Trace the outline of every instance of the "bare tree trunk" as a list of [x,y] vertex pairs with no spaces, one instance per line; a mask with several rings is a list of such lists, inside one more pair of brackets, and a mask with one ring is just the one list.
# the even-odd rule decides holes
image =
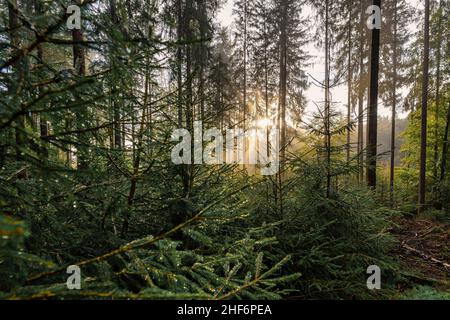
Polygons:
[[[85,76],[86,74],[85,48],[84,48],[82,43],[83,39],[83,33],[81,29],[72,29],[73,51],[73,66],[77,75],[81,76]],[[90,143],[87,141],[87,135],[83,133],[79,133],[77,141],[78,141],[77,152],[77,168],[80,170],[84,170],[88,169],[87,148],[83,145]],[[83,117],[78,113],[76,123],[78,129],[82,130],[81,124],[83,121]]]
[[[39,116],[39,120],[40,124],[39,123],[40,138],[44,138],[48,136],[48,123],[43,113],[41,113],[37,116]],[[48,157],[48,152],[47,147],[44,143],[44,140],[41,139],[41,143],[39,149],[39,154],[42,160],[43,159],[47,159]],[[38,15],[40,15],[43,13],[42,9],[42,5],[40,0],[34,0],[33,3],[34,8],[34,12]],[[42,64],[44,59],[42,46],[38,44],[37,49],[37,55],[39,62],[39,64]]]
[[329,46],[330,48],[329,39],[329,0],[326,0],[325,3],[325,84],[325,116],[324,120],[325,136],[326,165],[326,195],[327,199],[330,195],[331,189],[331,151],[330,114],[330,97],[329,93],[330,89],[330,75]]
[[[263,8],[263,17],[264,43],[264,92],[265,114],[265,118],[269,120],[269,85],[268,81],[269,77],[268,54],[268,47],[269,43],[267,31],[267,13],[264,6]],[[266,200],[267,206],[266,213],[269,214],[270,189],[269,183],[267,184],[266,191]],[[267,154],[265,155],[269,156],[269,129],[267,126],[266,131],[266,140],[268,143]],[[272,184],[272,189],[276,191],[276,185]],[[266,177],[266,182],[273,181],[267,177]],[[275,201],[277,200],[275,197]]]
[[434,156],[434,162],[433,160],[434,168],[434,177],[435,181],[438,181],[439,144],[438,135],[439,137],[439,124],[440,102],[440,97],[441,75],[441,53],[442,31],[442,14],[443,16],[442,0],[439,3],[438,16],[439,14],[438,21],[438,37],[436,43],[437,48],[436,67],[437,68],[436,73],[436,90],[435,123],[435,133]]
[[364,100],[363,79],[364,73],[364,41],[363,37],[364,23],[363,6],[361,0],[360,5],[360,30],[361,32],[359,42],[359,77],[358,100],[358,162],[358,166],[359,170],[358,179],[361,184],[364,179],[364,169],[363,152],[364,148],[363,144],[364,138],[364,110],[363,106]]
[[244,0],[244,24],[243,55],[244,63],[243,68],[243,127],[244,131],[246,130],[247,114],[247,44],[248,46],[247,40],[248,34],[247,36],[247,31],[248,15],[248,11],[247,2],[248,1]]
[[201,12],[200,19],[201,17],[200,26],[200,33],[202,41],[200,45],[200,61],[199,88],[200,110],[200,120],[203,122],[205,118],[205,69],[205,65],[207,62],[207,49],[204,41],[206,41],[208,27],[207,23],[208,23],[207,17],[206,6],[206,0],[200,0],[199,4]]
[[393,207],[394,203],[394,193],[395,171],[395,161],[396,141],[395,143],[396,135],[396,113],[397,91],[396,93],[397,85],[397,65],[398,61],[397,52],[397,30],[398,26],[397,15],[398,14],[397,3],[395,3],[394,16],[394,28],[393,51],[394,49],[393,58],[393,79],[392,106],[391,129],[391,141],[390,164],[390,202]]
[[[113,106],[113,114],[114,112],[113,119],[113,135],[114,147],[117,151],[122,149],[122,144],[121,121],[121,116],[120,107],[114,97],[112,102]],[[121,25],[117,14],[116,0],[110,0],[110,8],[111,18],[112,22],[116,25]],[[113,92],[116,93],[114,82],[113,85]],[[112,67],[114,70],[114,62]],[[116,79],[112,80],[116,82]]]
[[[188,1],[183,8],[183,0],[177,0],[177,40],[178,44],[176,56],[177,76],[177,88],[178,94],[177,98],[178,124],[180,128],[184,127],[190,130],[192,125],[191,111],[192,97],[191,50],[190,44],[182,44],[182,42],[191,40],[190,35],[189,26],[191,14],[191,5]],[[184,200],[189,197],[191,184],[191,164],[186,164],[181,166],[180,167],[180,175],[182,186],[182,192],[179,204],[178,212],[172,218],[172,223],[175,225],[180,223],[185,220],[188,214],[188,209],[185,201]],[[185,88],[183,88],[183,63],[184,61],[183,50],[186,58],[186,83],[184,84]],[[183,126],[183,115],[185,119],[185,126]],[[185,104],[185,108],[183,108],[183,104]]]
[[177,66],[177,103],[178,121],[178,125],[180,129],[183,125],[183,118],[182,113],[183,115],[182,104],[183,98],[182,75],[182,58],[183,60],[182,51],[182,47],[181,42],[183,38],[182,31],[183,26],[182,0],[177,0],[177,43],[178,41],[177,50],[176,64]]
[[419,196],[418,213],[423,212],[425,208],[426,198],[426,170],[427,148],[427,122],[428,100],[429,72],[429,47],[430,43],[429,34],[430,16],[429,18],[430,10],[430,0],[425,0],[425,14],[424,37],[424,53],[423,70],[422,93],[421,127],[421,141],[420,166],[419,189]]
[[[350,126],[351,118],[351,106],[352,80],[353,76],[352,67],[352,34],[351,36],[352,28],[352,13],[353,1],[349,3],[349,9],[348,32],[348,80],[347,87],[348,91],[347,104],[347,125]],[[349,128],[347,131],[347,151],[346,156],[347,166],[350,162],[351,142],[351,132]]]
[[441,167],[440,182],[444,181],[446,173],[447,158],[448,154],[449,146],[449,138],[450,118],[450,105],[449,103],[447,113],[446,126],[444,132],[443,145],[442,152]]
[[284,208],[283,207],[282,182],[283,178],[283,174],[286,157],[286,109],[287,81],[287,17],[287,5],[286,0],[282,0],[281,4],[280,43],[280,72],[279,95],[279,102],[278,121],[281,128],[281,144],[280,167],[280,172],[278,173],[279,191],[280,214],[283,215]]
[[[9,30],[9,34],[12,54],[14,55],[20,48],[20,36],[18,30],[20,26],[18,15],[17,0],[5,0],[8,8]],[[22,158],[23,149],[26,143],[25,126],[25,117],[21,114],[15,121],[15,127],[16,156],[17,160],[21,160]],[[11,96],[15,95],[19,91],[24,79],[23,57],[12,64],[13,76],[9,85],[8,90]]]
[[[377,134],[378,100],[378,87],[379,69],[380,47],[380,30],[375,28],[372,31],[371,57],[370,62],[371,67],[370,78],[370,91],[368,117],[368,135],[367,158],[367,183],[370,188],[376,189],[377,175]],[[374,0],[372,4],[381,8],[381,0]]]
[[[192,44],[188,43],[186,46],[186,97],[185,101],[186,103],[186,126],[190,132],[193,132],[193,123],[194,119],[193,106],[193,82],[192,61]],[[184,31],[186,35],[186,39],[189,43],[193,40],[192,35],[191,24],[190,22],[193,16],[193,5],[191,1],[187,1],[186,7]],[[193,167],[189,163],[186,167],[186,173],[187,171],[186,179],[184,187],[184,196],[185,198],[189,197],[193,183]],[[193,155],[193,148],[191,152]]]

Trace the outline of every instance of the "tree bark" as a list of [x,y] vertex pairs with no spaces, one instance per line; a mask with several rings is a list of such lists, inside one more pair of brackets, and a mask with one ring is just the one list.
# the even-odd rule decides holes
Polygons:
[[434,129],[435,129],[434,159],[433,163],[434,167],[434,178],[436,182],[438,179],[438,173],[439,151],[439,142],[438,138],[439,134],[439,124],[440,102],[440,97],[441,75],[441,53],[442,31],[442,17],[443,11],[442,4],[442,0],[439,3],[438,16],[439,14],[438,21],[438,34],[436,44],[437,55],[436,60],[436,88],[435,125]]
[[424,45],[423,68],[422,94],[421,125],[421,141],[420,164],[419,187],[419,196],[418,211],[419,213],[425,211],[426,195],[426,171],[427,149],[427,123],[428,101],[429,72],[429,47],[430,43],[429,34],[430,16],[429,18],[430,10],[430,0],[425,0],[425,14],[424,37]]
[[[73,50],[73,66],[76,74],[80,76],[86,76],[86,70],[85,49],[81,43],[83,40],[83,33],[81,28],[72,30]],[[87,134],[83,133],[79,133],[77,139],[78,143],[77,148],[77,168],[80,170],[85,170],[89,167],[88,163],[87,154],[88,152],[85,144],[90,144],[87,138]],[[77,114],[76,118],[76,123],[78,130],[82,130],[81,124],[85,121],[84,120],[81,114]]]
[[326,0],[325,3],[325,84],[325,110],[324,114],[325,116],[324,120],[325,136],[326,167],[326,197],[329,198],[331,190],[331,138],[330,127],[331,123],[330,114],[330,93],[329,95],[330,87],[330,67],[329,46],[330,48],[329,39],[329,0]]
[[[41,139],[38,149],[39,154],[40,158],[44,160],[48,158],[48,152],[46,142],[42,138],[48,137],[48,122],[45,117],[44,113],[39,113],[41,114],[36,115],[39,119],[39,131]],[[33,0],[32,4],[34,11],[36,15],[40,15],[43,13],[41,1],[39,0]],[[44,57],[42,45],[39,44],[36,49],[37,51],[38,64],[42,65]],[[42,93],[40,89],[38,89],[38,93]]]
[[358,166],[359,170],[358,177],[359,182],[362,183],[364,179],[364,172],[363,153],[364,147],[363,143],[364,139],[364,110],[363,106],[364,100],[363,79],[364,73],[364,38],[363,40],[364,24],[363,22],[364,14],[362,2],[360,2],[360,22],[359,55],[359,77],[358,100],[358,162]]
[[396,93],[397,85],[397,65],[398,61],[397,38],[397,34],[398,24],[397,17],[398,12],[397,3],[396,1],[394,12],[394,25],[393,54],[393,76],[392,99],[392,106],[391,129],[391,141],[390,164],[390,200],[392,207],[394,204],[394,194],[395,172],[395,161],[396,141],[395,143],[396,135],[396,114],[397,92]]
[[278,186],[279,196],[278,198],[280,206],[280,213],[282,216],[284,210],[283,206],[282,184],[284,167],[285,163],[286,147],[286,106],[287,84],[287,9],[287,5],[286,0],[282,0],[281,5],[280,38],[280,50],[279,57],[280,67],[279,92],[278,121],[281,128],[281,136],[280,143],[281,141],[280,160],[280,170],[278,174]]
[[182,0],[177,0],[177,40],[178,44],[177,47],[176,60],[177,72],[176,70],[177,76],[177,103],[178,125],[180,129],[183,125],[183,111],[182,105],[183,98],[182,75],[182,65],[183,53],[182,51],[183,47],[181,43],[183,39],[182,30],[183,26],[182,25],[183,23]]
[[244,131],[246,130],[247,114],[247,44],[248,46],[247,39],[248,35],[247,34],[248,13],[247,2],[248,1],[244,0],[244,33],[243,38],[244,36],[243,43],[243,58],[244,62],[243,69],[243,127]]
[[[352,34],[351,36],[352,28],[352,12],[353,2],[349,3],[348,38],[348,80],[347,87],[348,91],[347,104],[347,126],[350,126],[351,118],[351,104],[352,82],[353,75],[352,70]],[[351,141],[351,131],[348,127],[347,134],[347,144],[346,157],[347,165],[351,164],[350,163]]]
[[[20,49],[20,37],[19,30],[20,26],[18,14],[17,0],[5,0],[8,8],[9,28],[9,33],[12,56]],[[16,158],[18,161],[22,159],[22,155],[26,144],[25,125],[25,117],[21,114],[14,122],[15,126]],[[9,95],[14,96],[23,84],[24,76],[23,58],[22,58],[12,64],[13,76],[8,86]]]
[[[376,189],[377,181],[377,134],[378,100],[378,87],[379,69],[380,47],[380,30],[375,28],[372,31],[371,57],[370,62],[371,67],[370,76],[369,106],[368,115],[368,135],[367,158],[367,183],[370,188]],[[372,4],[381,8],[381,0],[374,0]]]
[[[119,104],[113,96],[112,106],[113,104],[113,136],[114,148],[118,151],[122,149],[122,143],[121,120],[121,113]],[[116,0],[110,0],[110,9],[111,19],[113,23],[117,26],[121,25],[120,24],[119,18],[117,14]],[[112,92],[117,93],[114,82]],[[112,68],[114,71],[114,62],[112,58]],[[117,81],[114,76],[113,81]]]
[[200,33],[202,41],[200,45],[200,65],[199,84],[200,114],[200,120],[203,122],[205,118],[205,65],[207,62],[207,48],[205,43],[207,35],[208,25],[206,7],[206,0],[201,0],[199,4],[201,9],[200,18]]

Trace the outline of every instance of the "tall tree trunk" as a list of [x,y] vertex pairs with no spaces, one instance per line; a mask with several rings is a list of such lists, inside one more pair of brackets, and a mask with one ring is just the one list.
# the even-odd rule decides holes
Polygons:
[[[265,118],[269,120],[269,75],[268,54],[268,50],[269,42],[267,30],[267,13],[264,6],[263,8],[263,12],[264,44],[264,89],[265,111]],[[274,200],[276,207],[278,199],[276,193],[277,187],[273,180],[266,176],[267,181],[272,181],[272,191],[275,195]],[[266,213],[269,214],[270,189],[270,185],[268,183],[266,193],[266,198],[267,208]],[[269,143],[269,129],[267,126],[266,131],[266,137],[268,144],[267,152],[267,156],[269,156],[269,148],[270,150]]]
[[443,143],[442,152],[441,167],[440,182],[444,181],[446,173],[446,169],[449,146],[450,142],[449,143],[449,138],[450,118],[450,103],[448,106],[446,124],[444,132]]
[[[112,108],[113,106],[113,136],[114,148],[118,151],[122,149],[122,143],[121,120],[121,114],[120,107],[113,94]],[[120,24],[119,18],[117,14],[116,0],[110,0],[110,9],[111,19],[113,23],[117,26],[121,25]],[[113,87],[112,92],[116,95],[116,86],[113,82],[112,87]],[[111,66],[114,71],[114,63],[112,60]],[[114,82],[118,80],[114,76]]]
[[[177,99],[178,117],[178,124],[181,129],[183,126],[183,112],[186,120],[186,128],[190,128],[189,110],[183,110],[183,100],[184,100],[182,66],[183,68],[183,48],[186,46],[181,44],[185,39],[186,33],[186,19],[188,19],[186,16],[186,10],[183,10],[183,0],[177,0],[177,13],[178,17],[177,26],[177,39],[178,43],[177,52],[177,85],[178,95]],[[181,167],[181,178],[183,186],[183,197],[186,197],[189,191],[189,172],[186,164]],[[190,78],[190,74],[186,74],[186,79]]]
[[282,0],[281,4],[280,39],[280,54],[279,58],[280,62],[279,97],[278,116],[279,120],[278,121],[281,128],[281,139],[280,172],[278,173],[279,191],[279,196],[278,198],[280,206],[280,214],[283,215],[283,209],[282,181],[285,162],[286,148],[286,118],[287,72],[287,4],[286,0]]
[[[190,132],[193,132],[193,123],[194,119],[193,104],[193,77],[194,75],[192,71],[193,59],[192,49],[193,45],[189,43],[186,46],[186,102],[186,126]],[[187,1],[186,7],[185,18],[185,25],[184,27],[187,41],[190,42],[193,41],[193,38],[191,26],[191,20],[193,17],[193,5],[191,1]],[[184,197],[188,197],[193,184],[193,168],[190,164],[186,165],[187,174],[185,188],[184,193]],[[191,154],[193,154],[193,149],[191,149]]]
[[207,48],[205,43],[207,35],[208,29],[208,24],[206,8],[206,0],[200,0],[199,4],[201,12],[200,31],[202,41],[200,45],[200,63],[199,86],[200,111],[200,120],[203,122],[205,118],[205,65],[207,62]]
[[[82,76],[86,76],[86,64],[85,49],[82,44],[83,38],[83,33],[81,28],[72,30],[73,50],[73,66],[77,75]],[[88,168],[87,151],[86,144],[90,144],[87,140],[87,135],[84,133],[78,133],[78,138],[77,139],[78,143],[77,148],[77,168],[80,170],[85,170]],[[81,131],[84,129],[81,125],[84,121],[83,116],[77,114],[76,121],[77,129]],[[79,0],[78,4],[82,3]]]
[[246,130],[247,114],[247,59],[248,33],[247,35],[248,29],[248,13],[247,0],[244,0],[244,24],[243,55],[244,62],[243,69],[243,127],[244,131]]
[[[348,79],[347,88],[348,92],[347,103],[347,126],[350,126],[351,118],[351,106],[352,80],[353,76],[352,67],[352,34],[351,36],[352,28],[352,17],[353,1],[349,2],[348,33],[348,72]],[[346,156],[347,166],[350,162],[351,142],[351,132],[349,127],[347,133],[347,145]]]
[[178,123],[178,127],[182,129],[183,123],[183,106],[182,108],[183,100],[182,72],[183,48],[181,43],[183,39],[182,28],[183,30],[183,19],[182,0],[177,0],[177,43],[178,41],[176,57],[177,75],[177,103]]
[[[44,138],[48,136],[48,127],[49,125],[44,114],[40,112],[39,117],[39,125],[40,137]],[[47,146],[42,138],[41,143],[39,149],[39,154],[42,159],[48,159],[48,153]],[[39,17],[43,13],[41,0],[33,0],[34,11]],[[41,45],[37,45],[37,53],[38,63],[42,65],[44,57],[43,54],[43,49]]]
[[419,194],[418,213],[423,212],[425,208],[426,198],[426,171],[427,149],[427,122],[428,100],[429,74],[429,51],[430,41],[429,37],[430,15],[430,0],[425,0],[425,14],[424,37],[423,71],[422,92],[421,129],[421,141],[420,164],[419,189]]
[[[177,102],[178,106],[178,121],[180,128],[183,127],[183,115],[185,120],[185,128],[191,131],[193,125],[191,108],[192,104],[192,91],[191,52],[191,44],[180,44],[183,42],[191,41],[190,24],[192,5],[191,1],[187,1],[183,8],[183,0],[177,0],[177,7],[178,22],[177,29],[177,39],[179,43],[177,50],[177,82],[178,98]],[[172,222],[175,226],[185,220],[188,214],[187,202],[184,200],[189,197],[192,182],[191,174],[192,166],[188,164],[180,166],[180,174],[182,185],[182,192],[181,199],[179,203],[179,212],[172,218]],[[185,73],[186,71],[184,89],[183,87],[183,69],[184,59],[183,52],[184,51],[186,60]]]
[[330,76],[330,67],[329,46],[330,48],[329,39],[329,0],[326,0],[325,3],[325,83],[324,81],[325,89],[325,116],[324,120],[325,136],[326,165],[326,195],[327,199],[330,195],[331,189],[331,149],[330,116]]
[[437,55],[436,58],[436,88],[435,125],[434,129],[435,131],[434,156],[433,162],[434,168],[434,177],[435,181],[438,181],[439,144],[438,135],[439,137],[439,124],[440,102],[440,97],[441,75],[441,53],[442,31],[442,17],[443,13],[442,0],[439,2],[438,15],[438,32],[436,44]]
[[[368,135],[367,158],[367,183],[370,188],[376,189],[377,175],[376,177],[377,169],[377,134],[378,100],[378,87],[379,69],[380,47],[380,30],[376,28],[372,30],[372,36],[371,55],[370,64],[371,68],[370,75],[370,91],[368,117]],[[372,4],[381,8],[381,0],[374,0]]]
[[358,179],[361,184],[364,180],[364,173],[363,152],[364,148],[363,144],[364,138],[364,107],[363,109],[364,97],[363,81],[364,73],[364,40],[363,36],[364,30],[364,17],[363,4],[361,0],[360,5],[360,22],[359,26],[361,34],[359,40],[359,77],[358,100],[358,167],[359,171],[358,175]]
[[398,54],[397,45],[398,13],[397,2],[395,2],[394,17],[394,25],[393,54],[393,76],[392,99],[392,105],[391,128],[391,141],[390,164],[390,202],[393,207],[394,203],[394,194],[395,172],[395,161],[396,141],[395,143],[396,135],[396,113],[397,91],[396,93],[397,85],[397,74]]
[[[20,37],[19,30],[20,26],[18,14],[17,0],[5,0],[8,8],[9,30],[10,43],[12,55],[15,55],[20,49]],[[16,159],[21,161],[26,142],[25,127],[25,117],[20,114],[15,121]],[[11,78],[11,82],[8,87],[9,95],[14,96],[18,92],[23,84],[24,78],[24,69],[23,62],[24,58],[22,58],[12,64],[13,76]]]

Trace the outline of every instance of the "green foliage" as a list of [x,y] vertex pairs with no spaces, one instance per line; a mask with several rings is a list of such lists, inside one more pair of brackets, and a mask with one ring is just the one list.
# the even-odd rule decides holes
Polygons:
[[0,291],[8,291],[24,284],[26,280],[28,273],[37,267],[54,267],[53,263],[44,260],[35,255],[27,253],[25,250],[24,241],[29,234],[24,223],[5,215],[0,215]]
[[[42,262],[37,258],[26,254],[12,245],[10,250],[2,249],[2,258],[1,271],[4,279],[10,279],[3,284],[3,297],[13,299],[68,298],[122,298],[127,297],[149,299],[207,299],[254,298],[280,299],[283,292],[274,289],[278,283],[285,282],[297,278],[298,274],[283,276],[279,274],[280,269],[291,259],[286,257],[272,266],[264,264],[261,250],[274,243],[274,239],[262,239],[253,237],[269,231],[269,227],[253,232],[251,228],[246,238],[228,242],[221,246],[201,242],[201,250],[180,249],[181,242],[167,239],[160,240],[147,249],[130,249],[107,260],[100,259],[92,266],[82,267],[83,282],[81,291],[68,291],[64,283],[54,283],[55,279],[65,279],[56,273],[52,284],[42,285],[26,284],[27,276],[31,275],[28,268],[31,263]],[[9,224],[2,224],[2,233],[20,238],[23,234],[24,230],[21,224],[9,222]],[[40,271],[53,270],[53,263],[41,263]],[[136,246],[149,239],[142,239],[129,244]],[[208,228],[208,225],[201,224],[199,229]],[[197,232],[192,240],[199,241]],[[195,233],[185,232],[190,236]],[[7,241],[5,234],[2,241]]]
[[[444,204],[444,208],[448,201],[448,188],[449,184],[448,177],[444,181],[440,181],[443,141],[447,108],[441,108],[436,109],[436,104],[432,103],[429,107],[431,116],[428,122],[429,128],[427,138],[427,181],[430,203],[435,204]],[[405,204],[412,203],[416,203],[419,170],[420,130],[420,109],[410,114],[407,130],[403,134],[406,142],[403,146],[401,151],[403,155],[402,161],[403,167],[399,170],[397,183],[400,191],[396,196]],[[446,173],[450,168],[448,161],[447,163]],[[443,105],[447,102],[442,102]]]
[[[0,299],[268,299],[301,298],[355,299],[391,297],[397,265],[389,253],[395,241],[388,231],[396,211],[384,207],[378,193],[364,187],[353,177],[363,167],[344,138],[355,129],[356,121],[346,121],[332,101],[328,118],[316,113],[306,133],[294,127],[305,120],[307,77],[304,69],[310,58],[304,47],[310,39],[310,23],[301,13],[302,1],[282,1],[236,1],[236,35],[224,28],[217,31],[213,18],[222,1],[108,1],[99,6],[84,0],[82,8],[83,39],[74,41],[72,32],[64,27],[66,13],[57,1],[16,1],[19,11],[0,5]],[[246,130],[260,116],[276,118],[281,77],[286,84],[286,112],[293,124],[288,126],[288,135],[301,145],[288,150],[281,174],[270,178],[248,174],[255,168],[236,165],[212,166],[174,165],[169,157],[172,149],[171,132],[177,128],[192,129],[194,120],[202,120],[208,127],[237,127],[243,122]],[[345,76],[348,53],[355,55],[351,69],[367,64],[365,30],[350,26],[359,23],[358,7],[349,2],[332,4],[331,38],[343,42],[332,46],[339,56],[331,65],[340,64],[336,84]],[[396,204],[406,212],[416,195],[420,110],[410,114],[404,150],[404,167],[397,171]],[[430,103],[430,113],[438,115],[430,119],[429,154],[442,147],[445,109]],[[430,192],[448,213],[450,186],[448,179],[438,183],[432,174],[438,162],[429,156]],[[376,264],[383,270],[383,291],[369,291],[366,287],[367,267]],[[365,70],[353,71],[351,105],[367,85]],[[81,267],[81,290],[68,290],[66,268],[73,264]],[[442,297],[427,287],[410,292],[411,297]],[[381,87],[385,101],[389,100],[390,76]],[[324,17],[324,6],[312,1],[319,17]],[[356,37],[347,43],[347,30],[356,31]],[[407,83],[403,64],[399,83]],[[383,59],[388,61],[393,48],[386,49]],[[287,47],[284,58],[280,53],[281,43]],[[321,44],[321,25],[315,34]],[[351,160],[346,160],[346,150],[351,150]],[[87,65],[84,71],[78,67],[81,61]],[[243,90],[248,104],[243,106]],[[352,44],[361,41],[361,49]],[[14,26],[14,16],[21,22]],[[336,20],[348,21],[348,26]],[[400,45],[407,41],[406,33]]]
[[[270,253],[275,257],[286,254],[292,254],[292,260],[284,269],[286,273],[301,272],[303,276],[290,284],[288,288],[296,292],[292,294],[302,299],[313,298],[343,299],[388,297],[393,289],[390,284],[395,278],[396,262],[387,256],[395,241],[388,232],[389,222],[395,212],[379,206],[372,193],[364,188],[343,186],[334,192],[330,198],[325,198],[323,190],[317,188],[317,180],[321,178],[320,169],[308,165],[298,169],[298,176],[289,180],[290,188],[286,212],[281,225],[277,244]],[[371,265],[377,265],[383,270],[384,288],[381,292],[373,292],[366,289],[366,268]]]
[[409,300],[450,300],[450,291],[445,292],[439,291],[435,288],[430,287],[426,286],[421,286],[413,289],[405,293],[402,297],[402,299]]

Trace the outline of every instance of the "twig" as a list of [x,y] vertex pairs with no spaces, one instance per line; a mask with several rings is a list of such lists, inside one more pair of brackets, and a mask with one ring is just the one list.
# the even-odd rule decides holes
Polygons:
[[402,247],[409,251],[414,253],[422,258],[426,260],[428,260],[436,264],[438,264],[442,266],[448,271],[450,271],[450,264],[447,263],[439,260],[424,253],[408,245],[403,241],[401,245],[402,245]]

